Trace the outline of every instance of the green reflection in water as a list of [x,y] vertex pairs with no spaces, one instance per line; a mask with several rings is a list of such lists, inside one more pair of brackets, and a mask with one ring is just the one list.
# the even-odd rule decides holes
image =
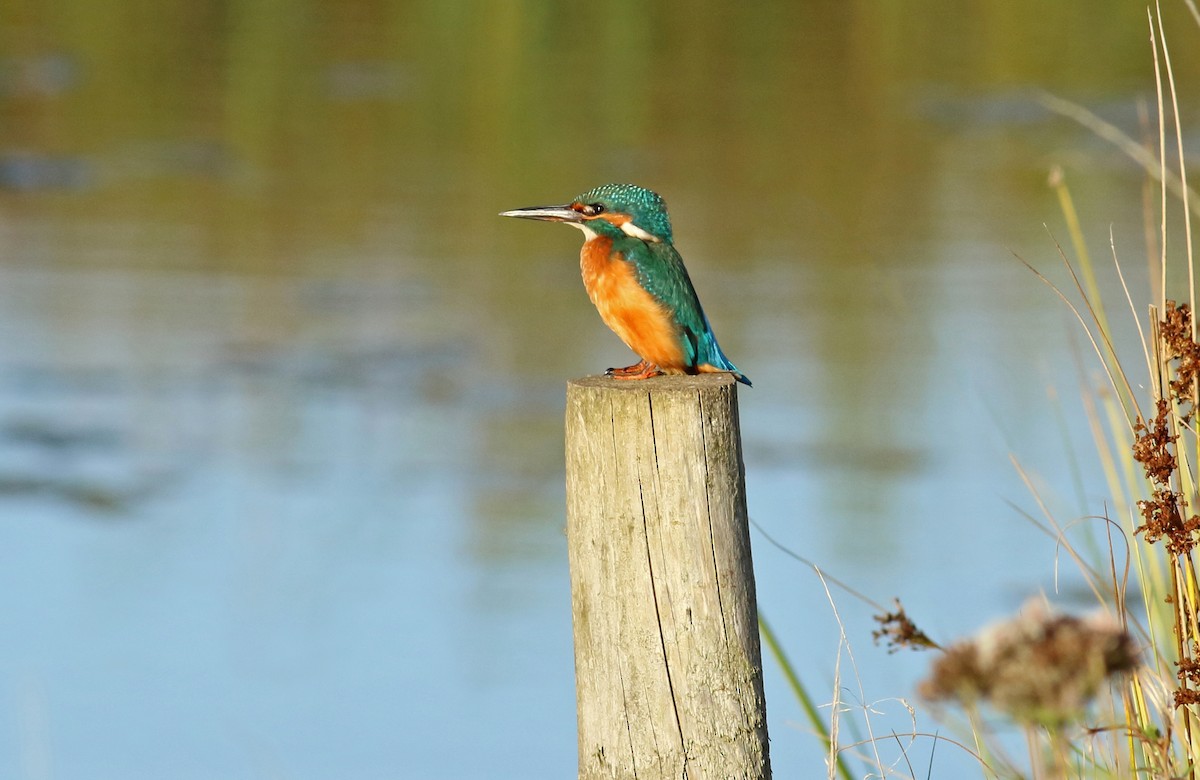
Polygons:
[[[878,452],[920,462],[900,423],[861,412],[881,404],[878,376],[903,377],[886,399],[897,416],[914,414],[928,380],[929,350],[909,347],[931,339],[929,309],[948,294],[934,275],[906,284],[905,271],[959,261],[943,242],[1032,234],[1050,211],[1035,150],[1074,136],[1020,92],[1031,86],[1125,102],[1148,85],[1143,9],[1119,2],[906,3],[869,1],[766,4],[748,12],[722,3],[622,1],[591,9],[544,3],[161,3],[112,9],[18,3],[0,19],[4,77],[0,97],[0,201],[9,222],[7,263],[51,268],[144,269],[311,279],[314,285],[362,284],[428,292],[379,303],[410,314],[343,316],[288,284],[246,284],[219,337],[232,351],[292,351],[298,337],[320,345],[347,339],[448,351],[465,342],[464,360],[491,372],[556,378],[617,363],[622,350],[599,328],[574,279],[574,236],[535,235],[494,218],[498,209],[560,199],[605,180],[632,179],[663,191],[674,209],[680,243],[723,338],[735,352],[782,364],[781,377],[805,376],[797,402],[820,405],[827,428],[804,446],[837,461],[846,441],[879,440]],[[93,325],[72,301],[51,301],[47,323],[65,342]],[[161,327],[193,327],[160,314],[161,304],[133,299],[133,314]],[[1175,67],[1183,73],[1196,65],[1196,47],[1177,46]],[[991,210],[1004,226],[970,224],[972,206]],[[129,336],[138,352],[153,345],[135,326]]]

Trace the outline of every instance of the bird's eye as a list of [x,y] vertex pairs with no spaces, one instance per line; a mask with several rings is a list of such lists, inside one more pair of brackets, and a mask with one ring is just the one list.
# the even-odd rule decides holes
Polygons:
[[604,212],[604,205],[597,203],[583,205],[580,210],[583,215],[587,217],[594,217]]

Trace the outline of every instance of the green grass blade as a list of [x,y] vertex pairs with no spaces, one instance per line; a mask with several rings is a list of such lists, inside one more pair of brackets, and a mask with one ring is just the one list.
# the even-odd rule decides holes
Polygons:
[[[827,748],[831,747],[831,737],[829,731],[821,717],[816,704],[799,678],[792,664],[783,651],[775,635],[760,613],[758,621],[761,635],[769,650],[781,669],[794,695],[804,711],[811,725],[822,738]],[[839,776],[845,780],[854,780],[840,753],[836,753],[836,760]]]

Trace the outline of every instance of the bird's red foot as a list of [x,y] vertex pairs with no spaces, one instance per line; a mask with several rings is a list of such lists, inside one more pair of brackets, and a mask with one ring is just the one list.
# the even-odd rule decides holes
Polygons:
[[606,370],[606,374],[616,379],[623,380],[636,380],[645,379],[661,375],[664,373],[658,366],[643,359],[643,360],[634,365],[622,368],[610,368]]

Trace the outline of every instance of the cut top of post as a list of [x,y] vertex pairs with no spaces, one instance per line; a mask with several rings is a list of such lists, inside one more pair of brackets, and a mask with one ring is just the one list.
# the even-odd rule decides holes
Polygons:
[[737,381],[728,373],[719,372],[693,375],[667,375],[639,380],[620,380],[604,375],[593,375],[570,380],[568,384],[574,386],[644,393],[660,390],[714,389],[732,385],[736,388]]

